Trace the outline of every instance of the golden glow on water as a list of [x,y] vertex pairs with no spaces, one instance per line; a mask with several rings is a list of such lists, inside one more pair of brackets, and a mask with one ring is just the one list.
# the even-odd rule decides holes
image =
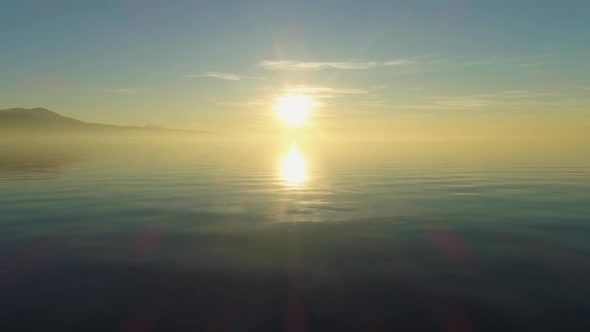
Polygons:
[[274,108],[278,112],[277,114],[284,122],[288,126],[298,126],[304,124],[307,120],[309,113],[309,111],[313,104],[310,97],[303,95],[292,95],[279,98]]
[[297,150],[296,142],[292,142],[291,148],[287,154],[283,158],[281,166],[281,175],[284,181],[288,183],[293,185],[298,184],[305,182],[307,178],[306,173],[306,163],[304,158],[302,154]]

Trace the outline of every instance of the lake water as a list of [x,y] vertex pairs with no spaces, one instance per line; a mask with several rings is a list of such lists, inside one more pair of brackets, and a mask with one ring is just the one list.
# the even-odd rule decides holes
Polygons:
[[522,331],[590,331],[590,156],[585,145],[568,142],[354,141],[343,142],[299,140],[203,141],[189,140],[144,141],[72,141],[0,142],[0,328],[4,331],[323,331],[335,330],[384,331]]

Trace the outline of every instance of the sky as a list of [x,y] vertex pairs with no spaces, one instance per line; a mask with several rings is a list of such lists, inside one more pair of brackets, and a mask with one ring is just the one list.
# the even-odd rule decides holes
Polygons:
[[15,107],[42,107],[86,121],[125,125],[154,124],[184,129],[259,130],[277,125],[272,107],[278,97],[293,94],[306,94],[316,102],[311,121],[320,126],[351,130],[360,126],[385,131],[427,124],[427,130],[447,126],[452,130],[461,127],[494,124],[510,127],[558,126],[564,129],[590,123],[590,0],[255,0],[249,1],[227,0],[101,0],[1,0],[0,5],[0,109]]

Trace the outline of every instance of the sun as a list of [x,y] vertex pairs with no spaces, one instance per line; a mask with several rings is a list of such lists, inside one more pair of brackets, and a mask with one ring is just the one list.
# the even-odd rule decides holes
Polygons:
[[313,104],[310,97],[303,95],[291,95],[278,98],[277,103],[274,108],[278,112],[277,114],[284,122],[288,126],[300,126],[306,122],[309,114],[309,111]]

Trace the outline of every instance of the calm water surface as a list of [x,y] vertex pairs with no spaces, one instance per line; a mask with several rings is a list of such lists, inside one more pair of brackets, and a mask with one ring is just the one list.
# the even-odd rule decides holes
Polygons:
[[590,197],[590,157],[583,147],[577,148],[544,143],[478,143],[447,142],[333,143],[320,146],[298,144],[291,142],[284,144],[241,144],[232,142],[203,144],[188,142],[142,144],[130,142],[71,142],[62,144],[40,143],[17,146],[6,144],[0,145],[0,179],[3,188],[0,198],[2,214],[10,220],[30,220],[40,216],[55,218],[76,213],[86,218],[117,219],[121,216],[136,218],[163,216],[168,212],[238,214],[255,214],[264,222],[313,221],[317,222],[380,218],[394,220],[400,217],[415,217],[421,219],[451,219],[470,223],[517,220],[521,222],[562,221],[582,221],[588,216]]
[[149,143],[107,141],[0,143],[0,271],[0,321],[10,329],[38,330],[48,326],[56,330],[134,331],[134,323],[152,330],[296,331],[355,330],[387,331],[395,329],[457,331],[588,329],[590,311],[590,157],[584,146],[562,142],[318,142],[283,140],[279,142],[232,142],[154,141]]

